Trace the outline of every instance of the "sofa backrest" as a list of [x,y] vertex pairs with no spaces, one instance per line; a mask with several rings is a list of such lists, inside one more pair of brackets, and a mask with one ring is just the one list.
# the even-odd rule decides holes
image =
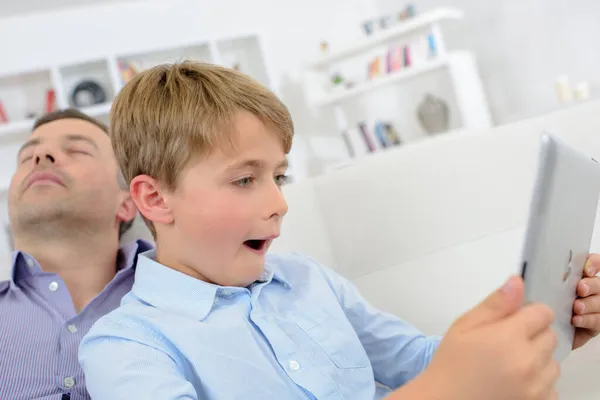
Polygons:
[[[428,333],[442,333],[457,316],[480,300],[511,274],[519,270],[518,262],[538,157],[540,135],[544,132],[553,134],[590,156],[600,157],[600,102],[590,102],[538,118],[500,127],[483,132],[471,132],[445,135],[365,158],[354,165],[286,189],[290,209],[282,230],[282,238],[273,246],[273,251],[303,251],[318,259],[324,254],[325,262],[354,282],[366,298],[379,307],[409,320]],[[599,242],[595,236],[593,248],[600,250]],[[324,250],[328,242],[331,250]]]

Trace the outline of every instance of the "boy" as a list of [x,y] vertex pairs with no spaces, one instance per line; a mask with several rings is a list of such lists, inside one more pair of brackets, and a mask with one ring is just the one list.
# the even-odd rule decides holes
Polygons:
[[[505,394],[498,399],[529,398],[523,392],[545,398],[552,392],[558,366],[550,360],[556,337],[550,332],[551,312],[539,305],[518,312],[520,283],[513,281],[474,314],[466,316],[442,344],[429,372],[414,380],[429,364],[440,339],[426,336],[399,319],[371,308],[350,283],[307,257],[266,255],[271,243],[278,235],[287,207],[280,188],[286,181],[286,155],[292,143],[293,125],[288,111],[275,95],[245,75],[229,69],[194,63],[157,66],[138,75],[121,91],[113,105],[110,130],[117,158],[130,185],[130,193],[157,241],[156,251],[139,257],[133,290],[124,298],[120,308],[99,321],[81,343],[80,358],[90,393],[95,400],[136,399],[381,399],[390,391],[376,386],[376,382],[394,389],[405,385],[403,398],[424,399],[449,398],[480,399],[482,393]],[[514,313],[519,318],[505,326],[529,326],[525,332],[511,333],[514,344],[506,344],[507,329],[495,326],[470,337],[465,332]],[[453,368],[457,354],[470,362],[462,368]],[[523,360],[524,369],[508,368],[516,359]],[[497,355],[499,366],[485,366]],[[482,342],[496,334],[498,341]]]

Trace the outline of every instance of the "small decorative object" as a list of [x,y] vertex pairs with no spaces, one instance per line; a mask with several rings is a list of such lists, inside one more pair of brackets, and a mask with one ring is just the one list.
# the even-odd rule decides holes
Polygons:
[[384,16],[379,19],[380,29],[386,29],[391,26],[392,20],[393,19],[389,16]]
[[127,84],[137,73],[141,71],[141,69],[135,62],[131,61],[125,61],[121,60],[117,63],[119,64],[119,69],[121,73],[121,77],[123,84]]
[[387,139],[388,143],[395,146],[401,144],[402,142],[397,132],[393,126],[389,123],[384,123],[383,126]]
[[331,77],[331,81],[334,86],[336,86],[341,85],[344,81],[344,80],[341,74],[337,73]]
[[404,21],[408,19],[413,18],[416,14],[416,10],[414,5],[413,4],[409,4],[405,9],[399,12],[397,17],[398,21]]
[[344,84],[344,85],[346,89],[350,89],[354,87],[355,87],[356,83],[354,81],[350,80],[346,80]]
[[409,46],[404,46],[403,51],[403,63],[405,67],[409,67],[413,64],[412,63],[410,48]]
[[417,113],[420,124],[427,133],[434,134],[444,132],[449,129],[449,108],[446,102],[428,93],[417,108]]
[[55,110],[56,106],[56,95],[54,90],[52,89],[48,89],[46,93],[46,100],[45,109],[46,113],[49,113]]
[[558,99],[560,103],[570,103],[573,99],[573,94],[569,77],[568,75],[562,75],[557,78],[556,84],[556,88]]
[[403,64],[404,60],[402,48],[398,46],[391,46],[388,51],[386,55],[386,63],[387,73],[391,73],[400,70]]
[[380,76],[381,72],[381,62],[380,57],[376,57],[369,65],[368,77],[371,79]]
[[587,81],[584,81],[577,83],[574,90],[574,96],[576,100],[589,100],[590,96],[590,86],[588,82]]
[[80,108],[104,103],[106,100],[106,93],[99,83],[92,80],[83,80],[75,86],[71,96],[72,104],[76,107]]
[[328,52],[329,48],[329,46],[328,42],[324,41],[323,40],[320,44],[320,50],[323,55],[324,55]]
[[430,58],[433,58],[437,56],[437,49],[434,35],[433,34],[429,34],[427,38],[428,42],[428,48],[429,52],[428,54]]
[[370,21],[367,21],[363,22],[363,28],[366,35],[372,35],[374,26],[373,21],[368,20]]

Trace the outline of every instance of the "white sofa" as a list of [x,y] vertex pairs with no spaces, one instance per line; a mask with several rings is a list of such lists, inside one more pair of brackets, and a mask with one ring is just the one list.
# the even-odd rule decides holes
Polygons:
[[[489,131],[450,134],[366,158],[350,167],[289,186],[285,190],[290,209],[283,226],[282,237],[274,244],[273,251],[297,251],[305,253],[332,267],[353,281],[367,299],[380,308],[407,320],[429,334],[442,334],[456,317],[473,306],[519,268],[517,264],[536,166],[539,134],[545,130],[555,134],[591,156],[600,157],[600,102],[591,102],[535,119],[493,129]],[[571,400],[597,400],[600,396],[600,384],[594,383],[600,363],[600,341],[572,354],[563,366],[563,375],[560,385],[561,398]],[[593,250],[600,251],[600,244],[595,236]],[[140,235],[135,230],[129,235]]]
[[[281,237],[274,245],[273,251],[300,251],[311,255],[352,280],[367,299],[377,306],[409,321],[427,333],[442,334],[456,317],[477,303],[511,274],[518,271],[518,261],[534,178],[540,134],[544,131],[552,133],[591,156],[600,157],[600,102],[590,102],[534,119],[481,132],[450,134],[364,159],[352,166],[285,188],[290,210],[284,224]],[[560,384],[561,399],[588,400],[600,398],[600,384],[596,383],[600,364],[600,340],[575,353],[563,365],[563,374]],[[600,234],[595,234],[592,251],[600,252]]]

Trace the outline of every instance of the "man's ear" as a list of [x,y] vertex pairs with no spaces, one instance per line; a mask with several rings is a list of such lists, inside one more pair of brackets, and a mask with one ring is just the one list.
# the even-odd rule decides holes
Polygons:
[[130,193],[132,199],[140,213],[147,219],[155,223],[162,224],[170,224],[174,220],[172,212],[163,194],[159,183],[153,178],[147,175],[139,175],[134,178],[130,185]]
[[119,222],[128,222],[134,219],[137,214],[137,210],[136,206],[128,192],[123,191],[121,199],[117,213],[117,218]]

